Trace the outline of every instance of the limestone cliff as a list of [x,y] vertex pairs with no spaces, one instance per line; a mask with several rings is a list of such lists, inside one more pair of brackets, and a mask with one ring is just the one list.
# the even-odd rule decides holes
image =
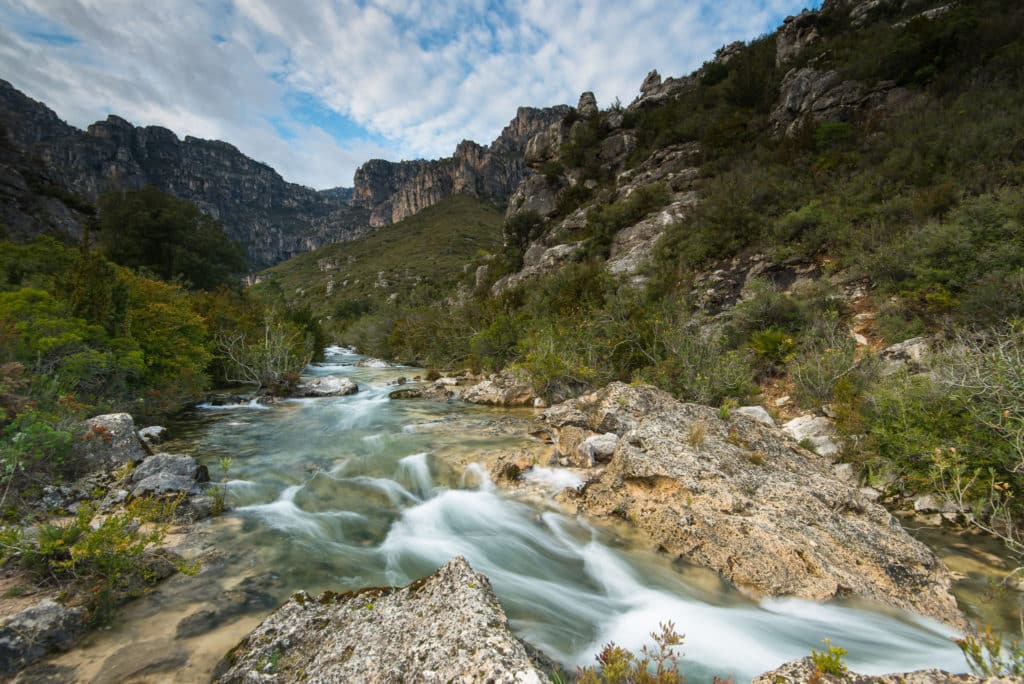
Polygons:
[[284,181],[274,169],[245,155],[228,143],[188,137],[180,140],[172,131],[158,126],[137,127],[116,115],[90,125],[84,132],[61,121],[55,113],[40,102],[32,100],[5,81],[0,82],[0,203],[4,206],[0,218],[17,238],[49,231],[74,236],[80,231],[81,218],[39,198],[61,199],[76,196],[93,203],[101,192],[154,185],[164,192],[195,202],[202,210],[220,220],[228,236],[244,246],[253,266],[267,265],[323,245],[350,239],[369,230],[366,211],[349,203],[350,192],[342,187],[321,192]]
[[370,211],[370,225],[377,227],[397,222],[454,194],[466,194],[503,203],[531,172],[523,160],[527,142],[535,135],[555,122],[560,121],[571,111],[570,107],[562,105],[543,109],[521,107],[514,118],[487,148],[469,140],[460,142],[451,158],[394,162],[377,159],[368,161],[356,171],[353,204]]

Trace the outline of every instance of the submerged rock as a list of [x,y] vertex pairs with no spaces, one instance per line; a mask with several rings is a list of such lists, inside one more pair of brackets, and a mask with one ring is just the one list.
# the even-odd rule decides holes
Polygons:
[[681,403],[654,387],[613,383],[604,389],[546,410],[542,418],[558,436],[574,429],[619,435],[611,462],[577,494],[562,495],[566,502],[587,514],[613,516],[632,521],[666,552],[717,571],[739,588],[753,595],[788,595],[817,600],[856,595],[929,616],[960,629],[966,624],[950,591],[951,574],[925,545],[911,537],[884,508],[866,499],[853,484],[837,481],[828,462],[794,446],[784,433],[744,417],[722,420],[715,408]]
[[346,396],[358,392],[358,385],[350,379],[334,376],[324,376],[304,380],[296,389],[295,396],[302,397],[319,397]]
[[83,608],[68,608],[50,599],[47,599],[16,614],[0,626],[0,675],[10,675],[52,652],[68,650],[84,635],[87,623],[87,611]]
[[306,681],[337,682],[483,682],[529,684],[549,681],[531,659],[527,649],[508,629],[507,619],[485,575],[474,573],[466,560],[458,556],[430,576],[400,588],[372,588],[344,594],[326,593],[316,598],[300,592],[267,619],[226,656],[218,682],[225,684],[296,681],[300,676]]
[[841,675],[822,675],[809,656],[805,658],[785,664],[776,669],[754,678],[751,684],[803,684],[807,682],[818,681],[826,684],[1005,684],[1019,680],[1008,677],[990,677],[982,678],[974,675],[962,674],[954,674],[935,669],[918,670],[913,672],[878,675],[863,675],[847,671]]

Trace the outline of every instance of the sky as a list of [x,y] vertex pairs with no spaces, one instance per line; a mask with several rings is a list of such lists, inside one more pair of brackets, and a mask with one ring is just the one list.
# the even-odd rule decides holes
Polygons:
[[138,125],[162,125],[179,134],[228,141],[249,156],[271,165],[287,180],[318,188],[350,186],[355,168],[372,157],[393,160],[450,156],[461,139],[489,144],[522,106],[575,105],[581,91],[594,91],[602,108],[618,98],[626,105],[635,98],[644,76],[655,67],[664,77],[689,74],[724,44],[756,37],[777,27],[784,17],[820,3],[815,0],[347,0],[314,2],[310,0],[0,0],[0,78],[51,107],[65,121],[82,129],[112,112]]

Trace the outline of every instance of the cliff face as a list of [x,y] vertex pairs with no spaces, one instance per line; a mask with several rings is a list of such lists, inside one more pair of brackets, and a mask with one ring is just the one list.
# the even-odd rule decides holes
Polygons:
[[30,99],[5,81],[0,81],[0,132],[5,154],[0,157],[0,199],[7,199],[1,218],[17,237],[48,231],[75,235],[81,228],[75,221],[55,221],[50,214],[22,206],[33,187],[46,186],[52,195],[71,192],[93,202],[104,191],[153,185],[163,191],[196,203],[203,211],[220,220],[228,236],[243,245],[254,267],[268,265],[326,244],[348,240],[369,230],[367,210],[350,205],[348,189],[336,188],[321,192],[285,181],[271,167],[249,158],[228,143],[187,137],[183,140],[163,127],[136,127],[116,115],[94,124],[84,132],[64,123],[45,105]]
[[370,225],[378,227],[399,221],[454,194],[465,194],[500,202],[506,201],[516,188],[531,172],[523,160],[526,144],[532,137],[555,122],[560,121],[572,110],[565,105],[541,109],[521,107],[514,118],[488,148],[467,140],[457,146],[453,157],[429,161],[424,160],[393,162],[377,159],[366,162],[356,171],[353,204],[370,212]]

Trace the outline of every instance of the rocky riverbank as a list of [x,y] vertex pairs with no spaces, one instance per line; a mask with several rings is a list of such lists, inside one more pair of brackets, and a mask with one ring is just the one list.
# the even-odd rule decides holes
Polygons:
[[[175,549],[188,534],[192,524],[216,513],[222,504],[210,487],[208,469],[190,456],[158,451],[167,431],[156,425],[138,431],[129,413],[98,415],[78,425],[72,454],[84,475],[71,484],[43,486],[30,522],[12,535],[16,549],[9,551],[4,581],[8,595],[22,598],[0,603],[0,676],[10,676],[54,652],[71,650],[110,611],[181,569],[192,569]],[[89,537],[88,547],[63,549]],[[175,535],[163,534],[171,524]],[[94,565],[97,576],[89,575]]]

